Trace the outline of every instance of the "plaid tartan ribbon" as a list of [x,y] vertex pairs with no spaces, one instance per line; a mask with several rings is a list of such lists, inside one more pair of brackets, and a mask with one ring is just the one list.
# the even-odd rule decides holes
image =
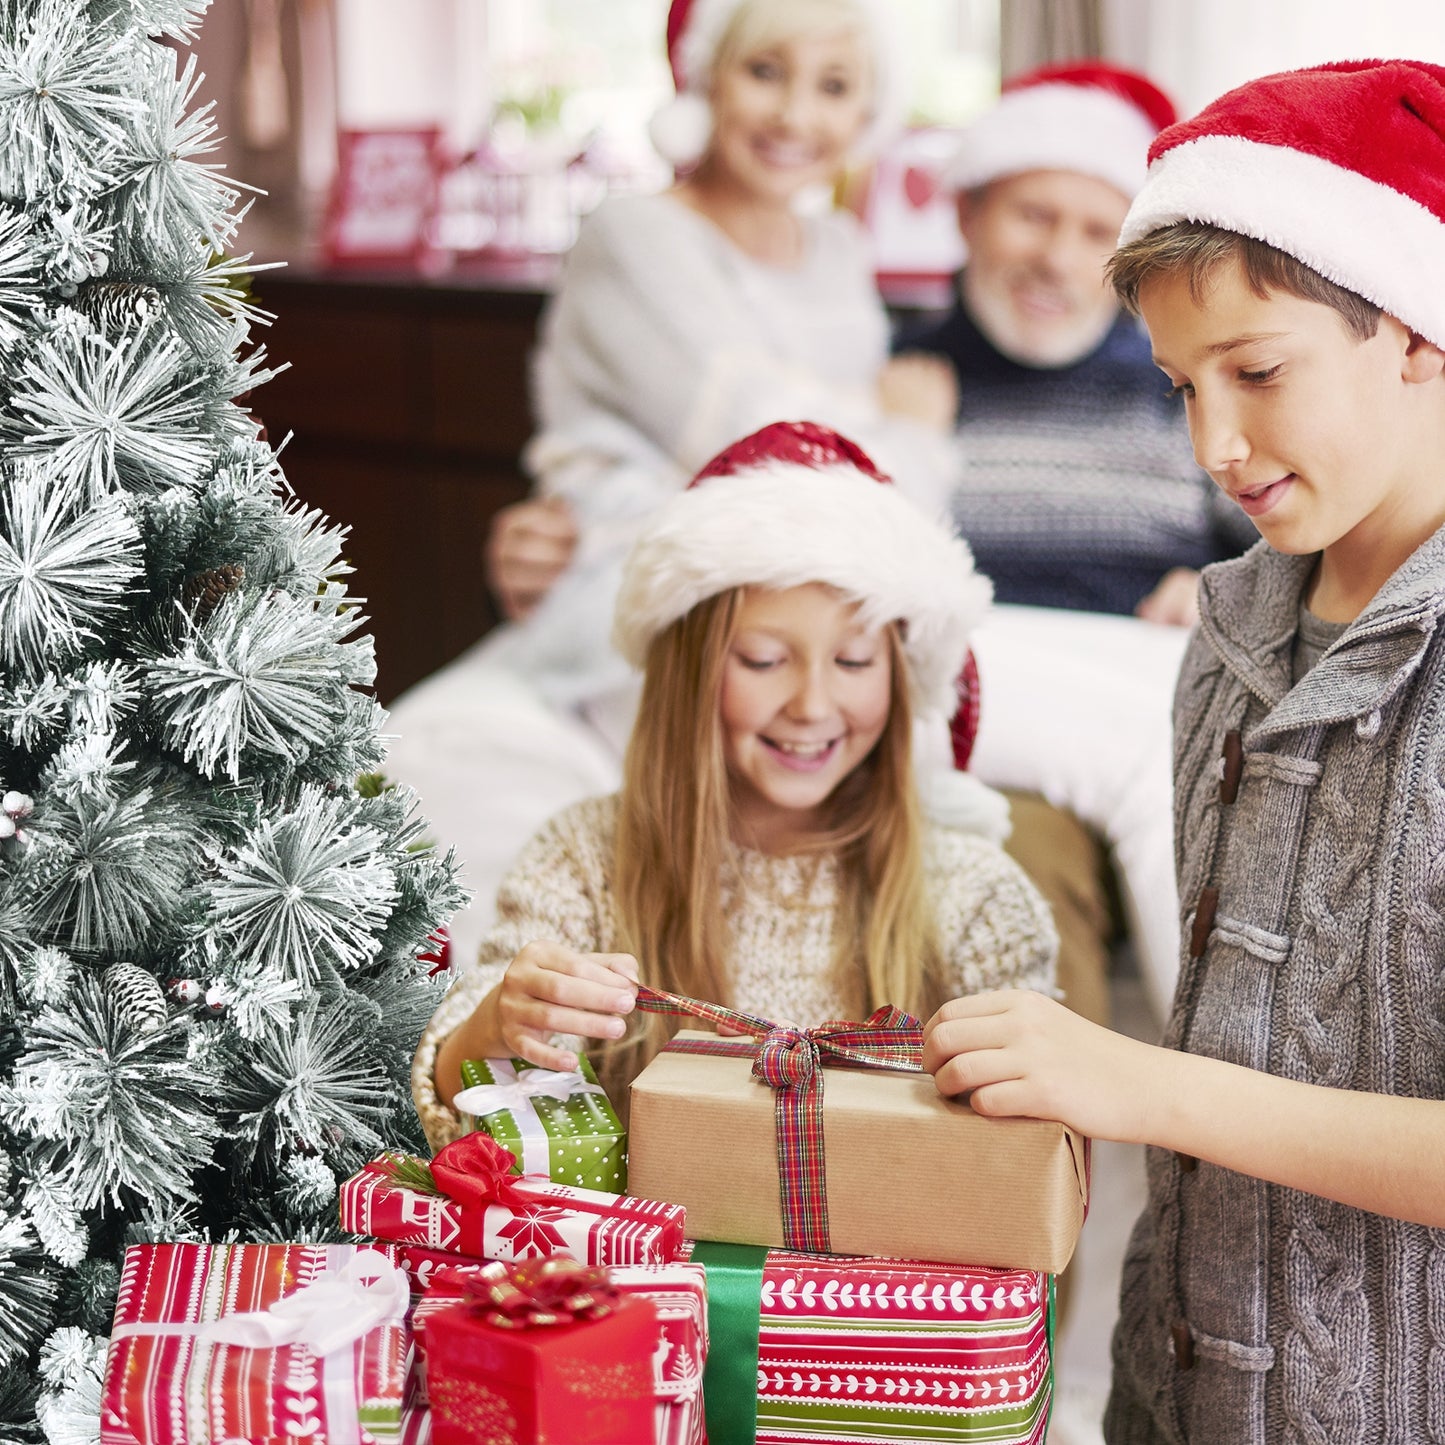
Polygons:
[[792,1028],[721,1006],[640,986],[635,1007],[650,1013],[687,1015],[749,1035],[751,1039],[672,1040],[668,1050],[753,1057],[753,1075],[774,1090],[778,1165],[785,1248],[806,1252],[830,1252],[823,1121],[824,1061],[854,1067],[916,1072],[921,1071],[922,1030],[919,1021],[895,1007],[880,1007],[865,1022],[829,1021],[811,1029]]

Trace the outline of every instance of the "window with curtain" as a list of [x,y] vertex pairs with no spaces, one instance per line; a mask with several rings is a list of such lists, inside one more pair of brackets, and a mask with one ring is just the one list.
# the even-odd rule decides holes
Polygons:
[[[454,166],[444,185],[440,245],[458,252],[485,246],[545,251],[566,249],[578,217],[610,191],[661,188],[671,175],[647,141],[647,122],[673,88],[663,46],[668,0],[407,0],[336,0],[338,121],[343,130],[437,125]],[[920,124],[960,124],[997,94],[1000,0],[889,0],[913,60],[911,119]]]
[[[340,108],[342,125],[439,123],[459,148],[480,142],[492,117],[519,119],[537,128],[560,127],[577,139],[599,131],[625,150],[644,146],[647,117],[672,90],[663,45],[668,0],[407,0],[337,0]],[[997,91],[1000,0],[889,0],[914,62],[913,107],[917,120],[953,124],[976,112]]]

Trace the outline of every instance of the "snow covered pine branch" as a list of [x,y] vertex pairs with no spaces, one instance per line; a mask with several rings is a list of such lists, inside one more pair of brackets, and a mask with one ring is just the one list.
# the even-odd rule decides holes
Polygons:
[[145,1239],[325,1239],[333,1233],[336,1182],[382,1149],[420,1147],[406,1082],[410,1056],[439,988],[416,957],[460,901],[452,860],[426,847],[410,795],[359,779],[384,763],[370,638],[344,585],[343,532],[296,502],[242,397],[273,373],[251,332],[266,319],[248,292],[249,258],[233,251],[246,193],[213,163],[214,127],[193,59],[159,42],[192,40],[209,0],[0,0],[0,1198],[0,1441],[83,1442],[98,1436],[99,1374],[124,1244]]

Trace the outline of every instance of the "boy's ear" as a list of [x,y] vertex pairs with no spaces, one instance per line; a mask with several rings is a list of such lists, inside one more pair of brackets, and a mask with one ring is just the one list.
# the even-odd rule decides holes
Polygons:
[[1423,383],[1432,381],[1445,373],[1445,349],[1425,338],[1417,332],[1411,331],[1408,336],[1403,361],[1402,377],[1409,383]]

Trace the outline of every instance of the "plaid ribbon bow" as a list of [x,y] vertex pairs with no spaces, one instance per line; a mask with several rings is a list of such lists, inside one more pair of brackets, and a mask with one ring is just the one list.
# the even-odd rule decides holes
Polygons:
[[828,1021],[812,1029],[792,1028],[721,1006],[640,986],[635,1007],[645,1012],[692,1016],[751,1036],[751,1040],[737,1039],[674,1040],[665,1047],[670,1051],[753,1057],[753,1075],[774,1090],[778,1164],[785,1246],[793,1251],[824,1252],[830,1251],[825,1171],[823,1097],[825,1061],[846,1066],[914,1072],[921,1071],[922,1028],[920,1022],[898,1008],[880,1007],[864,1022]]

